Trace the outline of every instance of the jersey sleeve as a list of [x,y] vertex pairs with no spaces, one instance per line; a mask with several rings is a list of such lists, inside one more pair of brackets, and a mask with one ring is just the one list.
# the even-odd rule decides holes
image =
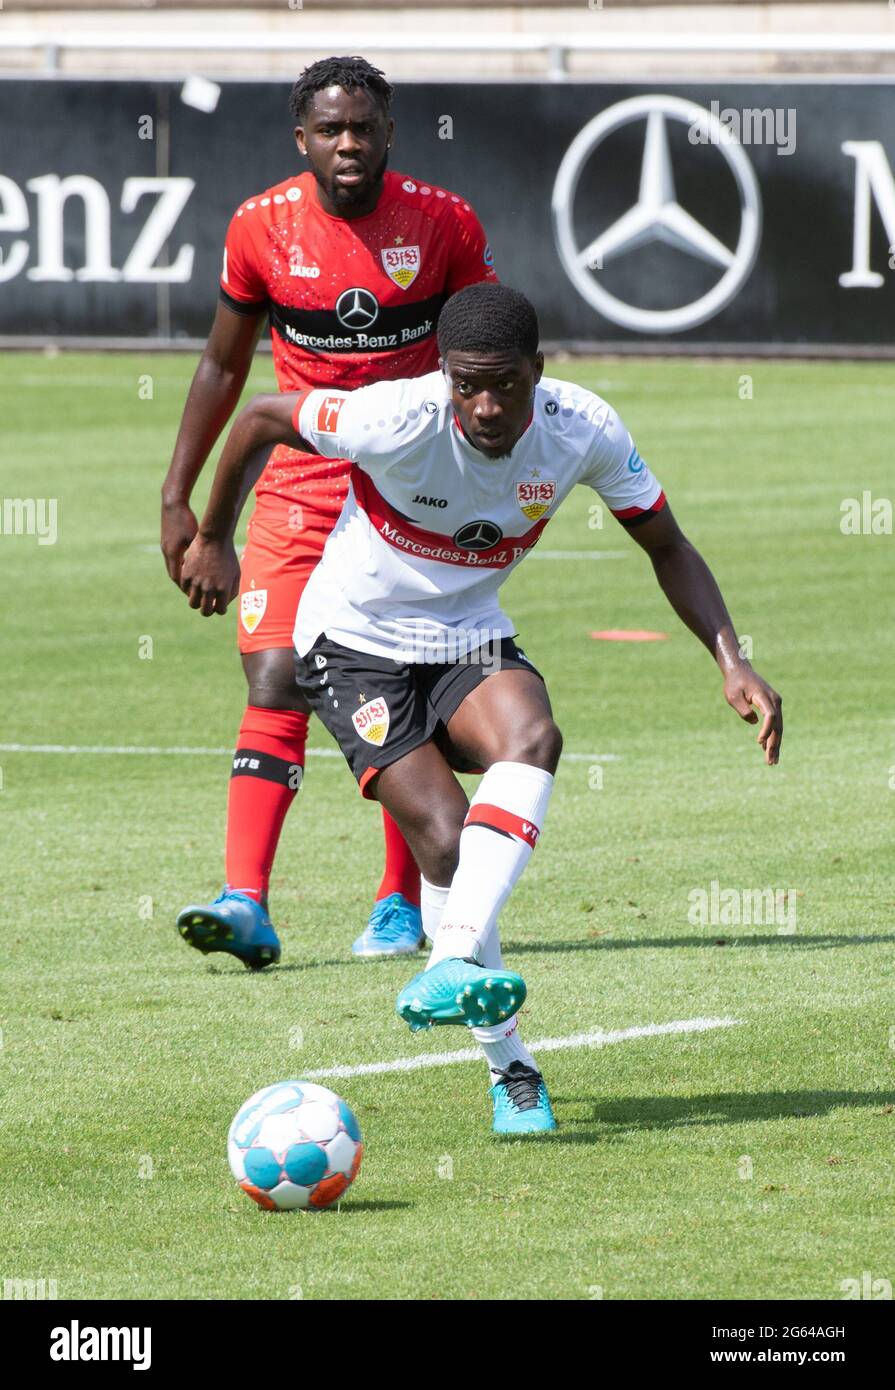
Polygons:
[[494,256],[478,217],[469,205],[453,205],[454,219],[445,289],[448,294],[453,294],[469,285],[484,281],[497,282],[498,277],[494,268]]
[[665,492],[641,456],[629,432],[616,412],[606,402],[601,402],[593,417],[594,438],[585,460],[582,474],[578,480],[595,489],[619,522],[627,528],[633,527],[656,515],[666,504]]
[[249,231],[250,221],[237,210],[231,220],[226,235],[220,284],[220,299],[231,309],[238,313],[252,315],[266,311],[268,307],[267,289],[259,267],[255,246]]
[[432,418],[421,406],[413,379],[374,383],[350,392],[316,389],[304,393],[295,406],[293,423],[297,433],[323,456],[350,460],[373,477],[380,477],[403,460],[414,447]]

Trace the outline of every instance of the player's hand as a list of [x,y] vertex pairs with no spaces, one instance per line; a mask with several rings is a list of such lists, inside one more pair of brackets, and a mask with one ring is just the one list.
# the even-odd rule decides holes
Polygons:
[[198,528],[197,519],[188,504],[179,502],[166,504],[163,500],[162,507],[160,544],[169,576],[174,583],[181,586],[181,569],[185,553],[197,534]]
[[782,697],[745,662],[738,665],[726,674],[724,685],[725,699],[746,723],[757,724],[761,713],[762,722],[757,741],[764,749],[766,764],[778,764],[783,731]]
[[201,611],[202,615],[225,614],[228,606],[238,593],[240,580],[239,561],[232,541],[212,541],[197,534],[184,555],[181,569],[180,588],[187,594],[190,607]]

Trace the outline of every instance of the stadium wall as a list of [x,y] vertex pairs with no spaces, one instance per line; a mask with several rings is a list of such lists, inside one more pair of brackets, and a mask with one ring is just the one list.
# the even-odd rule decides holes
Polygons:
[[[488,229],[501,278],[526,290],[538,307],[545,339],[557,346],[583,351],[760,352],[895,356],[895,88],[891,79],[788,80],[748,82],[401,84],[396,98],[396,168],[468,196]],[[0,128],[28,137],[6,141],[0,163],[0,345],[57,342],[186,347],[205,337],[213,312],[224,231],[235,206],[298,169],[287,109],[288,83],[226,83],[215,89],[172,83],[62,80],[0,82]]]
[[174,79],[193,72],[216,79],[277,80],[292,77],[308,62],[334,52],[363,52],[399,81],[459,81],[515,78],[561,80],[568,74],[597,81],[673,75],[679,80],[809,73],[895,73],[893,8],[883,0],[732,0],[506,0],[483,4],[470,0],[360,0],[254,0],[250,7],[240,0],[159,0],[3,0],[0,9],[0,73],[11,76],[43,71],[78,77]]

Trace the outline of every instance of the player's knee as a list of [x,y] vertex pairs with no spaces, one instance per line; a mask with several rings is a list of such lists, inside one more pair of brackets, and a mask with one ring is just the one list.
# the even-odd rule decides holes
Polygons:
[[563,741],[560,729],[548,715],[534,722],[519,730],[513,744],[513,752],[506,760],[516,761],[544,769],[552,774],[558,765],[562,749]]
[[436,810],[428,817],[420,848],[420,868],[429,882],[441,885],[450,883],[456,870],[459,856],[459,844],[462,822],[450,815],[442,814]]
[[310,714],[310,707],[293,682],[271,680],[263,683],[250,683],[248,691],[248,704],[257,708],[298,710]]
[[254,707],[276,709],[307,709],[306,703],[295,682],[294,658],[291,649],[270,649],[272,650],[248,654],[242,659],[248,684],[248,702]]

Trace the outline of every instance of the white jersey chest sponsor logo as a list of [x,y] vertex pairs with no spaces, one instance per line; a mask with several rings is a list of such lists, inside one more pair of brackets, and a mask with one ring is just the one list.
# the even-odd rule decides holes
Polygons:
[[390,719],[387,702],[382,698],[376,698],[365,703],[353,713],[352,718],[356,732],[362,739],[376,746],[382,746],[387,735]]

